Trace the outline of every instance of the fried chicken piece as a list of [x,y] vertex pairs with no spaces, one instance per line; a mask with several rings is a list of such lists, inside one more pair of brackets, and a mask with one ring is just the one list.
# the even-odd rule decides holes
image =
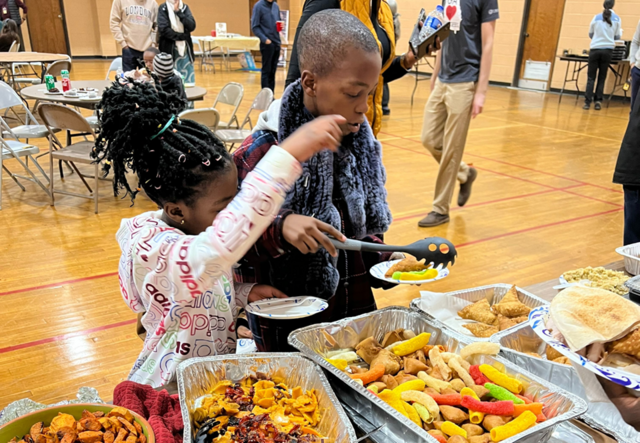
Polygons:
[[422,261],[417,261],[415,257],[411,256],[406,257],[406,258],[390,267],[388,271],[386,272],[385,277],[390,278],[396,272],[408,272],[421,271],[425,270],[429,268],[429,266],[425,265],[425,259],[420,260]]

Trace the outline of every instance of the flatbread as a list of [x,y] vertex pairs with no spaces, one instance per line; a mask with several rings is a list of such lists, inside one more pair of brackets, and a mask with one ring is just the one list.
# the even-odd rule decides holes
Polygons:
[[622,338],[633,329],[640,324],[640,306],[611,292],[602,289],[579,286],[574,286],[561,291],[552,301],[550,307],[550,314],[551,320],[563,337],[572,351],[578,351],[593,343],[606,343]]

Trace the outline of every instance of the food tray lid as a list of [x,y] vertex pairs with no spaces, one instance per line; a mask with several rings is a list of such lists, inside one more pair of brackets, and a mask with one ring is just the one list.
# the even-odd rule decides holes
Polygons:
[[[353,347],[361,340],[369,336],[373,336],[380,340],[386,332],[401,327],[412,330],[416,333],[431,332],[433,344],[448,344],[452,351],[457,351],[473,341],[449,329],[413,310],[402,307],[389,307],[356,317],[348,318],[336,322],[316,324],[294,331],[289,337],[289,344],[298,349],[324,369],[338,378],[350,388],[372,403],[413,433],[415,440],[406,440],[411,441],[437,442],[436,440],[406,417],[396,411],[372,393],[352,380],[347,374],[332,365],[323,358],[321,354],[335,346],[339,348]],[[504,443],[527,442],[545,442],[550,439],[553,428],[560,423],[581,416],[587,409],[587,404],[580,398],[522,369],[502,357],[481,356],[476,358],[475,364],[499,362],[504,365],[510,374],[526,381],[529,385],[527,392],[532,393],[537,400],[542,402],[557,413],[554,417],[504,441]]]
[[225,379],[238,380],[252,372],[258,371],[270,374],[277,372],[284,377],[289,387],[301,386],[305,390],[316,389],[319,403],[322,408],[322,418],[316,429],[333,443],[357,443],[355,431],[323,372],[309,359],[298,353],[258,353],[254,354],[233,355],[233,354],[188,359],[179,365],[177,371],[178,388],[184,426],[184,443],[193,443],[193,432],[190,412],[196,399],[204,394],[217,382]]

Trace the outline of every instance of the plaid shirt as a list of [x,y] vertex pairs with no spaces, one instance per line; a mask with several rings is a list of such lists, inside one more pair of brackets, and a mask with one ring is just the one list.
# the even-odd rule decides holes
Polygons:
[[[389,260],[391,253],[364,253],[352,251],[341,251],[338,261],[337,268],[340,274],[340,282],[336,292],[329,300],[329,306],[319,321],[324,322],[358,315],[376,310],[377,307],[371,287],[388,289],[395,286],[369,276],[369,269],[380,262]],[[245,283],[259,283],[270,284],[269,277],[268,260],[287,253],[293,248],[283,239],[282,230],[285,218],[294,212],[283,208],[276,219],[241,262],[241,266],[235,269],[236,280]],[[239,185],[272,146],[277,144],[277,135],[270,131],[257,131],[245,140],[233,156],[238,171]],[[348,237],[351,230],[348,217],[343,217],[348,208],[343,200],[334,196],[334,203],[340,213],[342,221],[341,231]],[[382,238],[372,236],[362,240],[382,244]],[[291,296],[306,295],[304,294],[286,294]]]

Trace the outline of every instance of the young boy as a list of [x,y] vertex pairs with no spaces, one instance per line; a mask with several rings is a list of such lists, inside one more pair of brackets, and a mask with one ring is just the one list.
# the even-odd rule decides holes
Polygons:
[[[311,17],[300,32],[298,47],[302,78],[288,87],[282,98],[277,136],[280,143],[301,126],[319,116],[336,113],[347,119],[341,127],[344,138],[337,154],[318,154],[303,165],[303,173],[287,196],[282,211],[254,248],[239,271],[239,277],[244,278],[254,272],[258,281],[268,282],[289,296],[304,295],[318,296],[329,301],[329,308],[322,313],[320,321],[329,321],[373,311],[377,307],[371,288],[382,284],[368,275],[369,269],[389,255],[341,251],[339,255],[324,233],[335,236],[336,229],[353,239],[381,242],[377,236],[386,232],[391,222],[391,214],[386,201],[385,172],[381,159],[381,145],[375,139],[365,116],[368,109],[367,98],[376,89],[382,62],[377,42],[367,27],[354,16],[341,10],[332,9],[320,12]],[[256,131],[234,155],[240,182],[262,157],[275,138],[274,131]]]
[[153,72],[153,63],[154,59],[160,52],[158,48],[151,46],[144,51],[143,56],[144,63],[146,68],[149,73]]
[[170,54],[164,53],[158,53],[153,60],[153,72],[158,78],[156,85],[165,92],[178,95],[185,103],[185,109],[188,103],[186,94],[182,80],[174,71],[173,58]]

